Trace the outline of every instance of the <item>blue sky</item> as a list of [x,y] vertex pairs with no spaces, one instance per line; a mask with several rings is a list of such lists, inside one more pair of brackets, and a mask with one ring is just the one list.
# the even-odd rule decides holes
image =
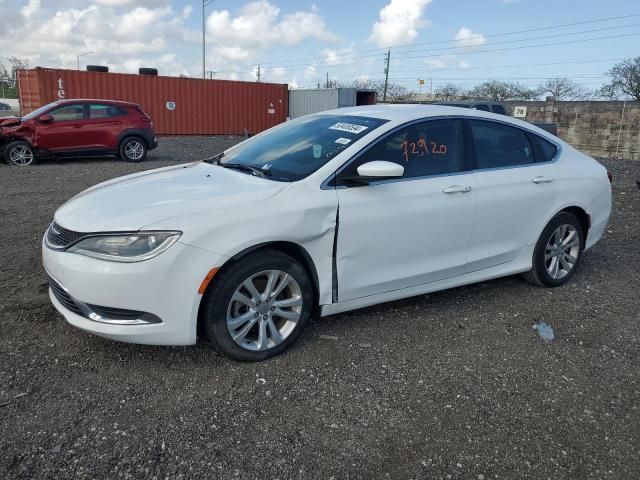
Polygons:
[[[615,61],[640,54],[640,3],[629,0],[611,0],[607,2],[531,0],[374,0],[367,1],[217,0],[207,7],[207,69],[214,70],[217,78],[253,80],[259,63],[265,81],[288,82],[298,87],[313,86],[329,77],[346,83],[358,78],[381,79],[383,75],[385,47],[392,45],[390,79],[418,91],[418,77],[427,80],[423,91],[449,81],[468,88],[487,79],[512,79],[533,87],[549,77],[569,76],[590,90],[603,84],[603,74]],[[135,72],[139,66],[157,66],[162,74],[201,76],[201,0],[0,0],[0,18],[13,20],[0,25],[0,55],[27,57],[32,65],[75,68],[76,55],[87,52],[81,63],[108,63],[114,71]],[[515,34],[508,33],[600,19],[620,18]],[[533,48],[533,44],[549,44]]]

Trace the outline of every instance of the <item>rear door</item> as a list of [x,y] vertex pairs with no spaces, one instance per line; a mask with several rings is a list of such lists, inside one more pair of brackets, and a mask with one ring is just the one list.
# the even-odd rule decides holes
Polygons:
[[84,136],[88,145],[93,149],[98,150],[113,150],[117,149],[118,135],[124,128],[124,124],[126,119],[126,110],[115,105],[95,103],[90,103],[88,106],[88,117],[85,123],[84,130]]
[[477,211],[468,254],[469,270],[477,270],[494,266],[514,260],[530,245],[536,242],[536,236],[553,209],[558,194],[555,179],[555,164],[552,160],[555,152],[543,159],[536,142],[536,136],[516,127],[495,121],[467,120],[467,135],[471,135],[476,159],[475,183],[477,194]]
[[61,151],[71,151],[81,149],[85,142],[82,131],[85,117],[85,103],[75,103],[71,104],[65,104],[45,113],[53,117],[53,121],[46,123],[36,122],[36,144],[38,149],[50,150],[54,152]]
[[[463,274],[466,270],[467,248],[472,229],[475,210],[474,174],[465,168],[461,121],[456,119],[422,121],[396,130],[375,143],[338,174],[339,221],[336,256],[338,282],[338,296],[340,302],[424,284]],[[341,178],[353,176],[361,164],[382,159],[404,166],[404,176],[398,179],[380,180],[359,186],[340,182]]]

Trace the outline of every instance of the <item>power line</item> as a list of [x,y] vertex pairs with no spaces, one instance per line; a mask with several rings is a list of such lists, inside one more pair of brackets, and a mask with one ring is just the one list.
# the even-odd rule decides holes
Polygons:
[[[489,38],[541,31],[600,22],[639,17],[640,13],[627,15],[603,18],[571,23],[559,24],[551,26],[508,32],[484,35],[483,38]],[[533,37],[526,39],[515,39],[504,42],[495,42],[487,45],[493,45],[547,38],[555,38],[563,36],[574,35],[621,28],[628,28],[639,24],[630,25],[606,27],[598,29],[585,30],[580,32],[571,32],[547,36]],[[300,65],[306,66],[310,61],[319,60],[327,61],[325,57],[305,57],[303,58],[278,61],[263,62],[262,65],[273,65],[285,67],[292,67]],[[390,47],[361,50],[341,54],[337,53],[331,57],[351,57],[355,58],[372,57],[382,55],[383,51]],[[426,42],[393,46],[393,48],[405,48],[425,45],[429,46],[447,43],[456,43],[456,39],[431,42]],[[434,50],[449,50],[457,48],[467,48],[465,47],[448,47]],[[363,53],[374,51],[379,53],[368,55],[360,55]],[[235,70],[223,73],[243,73],[244,71]],[[303,64],[299,64],[291,65],[292,62],[303,62]],[[413,53],[412,51],[399,53]],[[480,38],[480,34],[478,36],[474,38]],[[338,64],[328,66],[338,66]]]
[[[572,44],[584,42],[603,40],[610,39],[631,37],[640,35],[640,33],[632,33],[626,34],[597,37],[556,42],[510,47],[506,47],[495,49],[482,49],[465,52],[465,55],[472,55],[505,51],[552,46]],[[325,68],[331,68],[343,66],[357,65],[365,63],[373,65],[375,63],[370,60],[331,64],[326,65]],[[443,54],[431,54],[429,55],[406,56],[396,57],[396,60],[415,59],[423,59],[437,57],[441,57]],[[245,71],[227,72],[225,73],[251,73],[250,69]],[[296,66],[294,65],[286,68],[292,68]],[[305,64],[298,66],[307,66]]]
[[[521,30],[483,35],[484,38],[490,38],[549,30],[553,30],[559,28],[574,27],[574,26],[625,19],[629,18],[640,17],[640,13],[634,13],[634,14],[600,18],[576,22],[551,25],[546,27],[530,28],[525,30]],[[334,57],[351,56],[355,56],[362,57],[361,53],[372,52],[376,51],[380,53],[371,56],[381,55],[389,48],[401,48],[414,47],[424,45],[438,45],[456,42],[456,40],[440,40],[432,42],[424,42],[409,44],[391,45],[384,47],[362,50],[346,53],[337,53],[333,55]],[[262,65],[272,65],[283,66],[284,63],[320,60],[324,60],[326,57],[303,57],[303,58],[284,60],[273,60],[269,62],[263,62]]]

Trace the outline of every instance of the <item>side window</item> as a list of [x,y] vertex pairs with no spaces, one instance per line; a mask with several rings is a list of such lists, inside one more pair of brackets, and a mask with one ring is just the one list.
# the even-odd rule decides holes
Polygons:
[[533,148],[526,133],[517,128],[493,122],[470,120],[470,125],[479,169],[495,168],[524,165],[534,163]]
[[53,118],[54,122],[66,121],[79,120],[83,119],[84,111],[84,104],[68,104],[70,105],[65,105],[53,110],[49,113]]
[[462,147],[461,120],[432,120],[414,124],[399,130],[380,140],[370,148],[351,165],[347,169],[347,175],[355,175],[358,166],[371,161],[382,160],[396,163],[404,167],[404,178],[408,178],[459,172],[462,168]]
[[537,135],[533,134],[529,134],[530,139],[533,145],[534,153],[536,162],[547,162],[552,161],[555,156],[557,152],[557,147],[550,142]]
[[115,117],[123,115],[122,111],[116,106],[110,105],[94,104],[89,105],[89,119],[102,119]]
[[495,105],[492,105],[492,109],[493,113],[504,115],[506,115],[506,113],[505,108],[501,105],[497,104],[493,104]]
[[473,105],[473,109],[489,112],[490,111],[488,105],[484,104]]

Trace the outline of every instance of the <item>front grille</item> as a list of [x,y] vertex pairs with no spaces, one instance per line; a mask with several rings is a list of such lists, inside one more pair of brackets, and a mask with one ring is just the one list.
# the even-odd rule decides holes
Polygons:
[[65,248],[76,242],[87,234],[69,230],[64,228],[53,222],[47,231],[46,236],[48,244],[53,247],[61,248]]
[[79,315],[83,316],[83,312],[78,306],[72,296],[60,285],[50,276],[47,276],[49,285],[50,288],[57,300],[66,308]]

